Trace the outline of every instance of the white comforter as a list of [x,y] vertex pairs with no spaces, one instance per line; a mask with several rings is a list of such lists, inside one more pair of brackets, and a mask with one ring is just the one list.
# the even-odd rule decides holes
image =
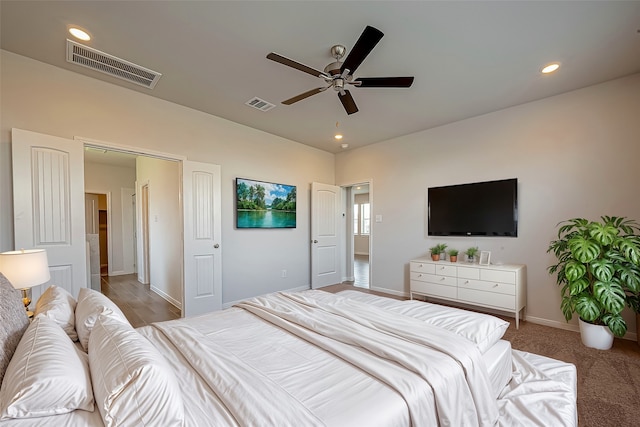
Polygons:
[[[472,426],[496,425],[498,414],[496,401],[492,399],[485,367],[475,346],[453,334],[409,318],[401,318],[384,310],[336,296],[330,301],[322,301],[296,294],[274,294],[241,302],[238,306],[283,329],[357,366],[379,380],[395,389],[406,401],[413,425]],[[244,363],[222,347],[216,345],[190,326],[175,324],[155,324],[180,352],[223,402],[234,419],[242,425],[277,425],[277,420],[288,420],[293,425],[322,425],[321,421],[301,402],[273,381]],[[241,395],[235,395],[236,384],[243,384]]]

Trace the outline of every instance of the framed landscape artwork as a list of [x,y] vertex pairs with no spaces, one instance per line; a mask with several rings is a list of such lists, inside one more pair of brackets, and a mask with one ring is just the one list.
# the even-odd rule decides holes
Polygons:
[[296,186],[238,178],[236,178],[236,228],[240,229],[247,228],[296,228]]

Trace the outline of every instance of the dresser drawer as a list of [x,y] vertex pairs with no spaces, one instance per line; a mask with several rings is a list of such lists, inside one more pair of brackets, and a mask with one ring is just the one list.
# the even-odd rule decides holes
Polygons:
[[464,267],[460,266],[458,267],[457,268],[458,272],[457,277],[461,278],[474,279],[480,279],[480,272],[479,268],[469,267]]
[[422,272],[426,273],[435,274],[435,265],[433,264],[417,262],[410,262],[410,270],[413,272]]
[[483,280],[493,282],[498,282],[514,284],[516,283],[516,273],[513,271],[502,271],[496,270],[480,269],[480,279]]
[[511,295],[489,292],[474,289],[464,288],[458,288],[458,299],[461,301],[466,301],[472,303],[479,304],[510,310],[515,310],[515,298]]
[[455,277],[445,276],[441,276],[430,274],[414,272],[411,272],[410,279],[412,281],[429,282],[447,286],[456,287],[457,285],[457,280]]
[[421,293],[422,294],[445,298],[452,299],[456,299],[457,295],[457,288],[454,286],[450,286],[436,283],[417,281],[411,280],[410,286],[411,288],[411,292]]
[[500,283],[483,281],[471,279],[464,279],[458,278],[457,285],[462,288],[466,288],[509,295],[515,295],[515,285],[506,283]]
[[435,269],[435,274],[443,276],[447,276],[456,277],[457,275],[456,270],[457,270],[456,266],[450,265],[439,264],[439,265],[435,264],[437,265],[434,265]]

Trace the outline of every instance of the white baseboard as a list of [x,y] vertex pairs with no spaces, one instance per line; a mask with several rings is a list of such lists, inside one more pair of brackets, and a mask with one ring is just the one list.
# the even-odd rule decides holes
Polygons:
[[121,271],[113,271],[109,273],[109,276],[117,276],[124,275],[132,274],[136,273],[134,271],[130,271],[130,272],[119,270]]
[[150,286],[150,290],[157,294],[171,304],[177,308],[181,310],[182,310],[182,304],[178,301],[169,295],[154,286]]
[[[576,332],[580,332],[579,325],[560,321],[554,321],[542,318],[526,316],[526,321],[533,323],[556,328],[561,329],[568,330]],[[623,339],[637,341],[637,333],[628,332],[621,338]]]

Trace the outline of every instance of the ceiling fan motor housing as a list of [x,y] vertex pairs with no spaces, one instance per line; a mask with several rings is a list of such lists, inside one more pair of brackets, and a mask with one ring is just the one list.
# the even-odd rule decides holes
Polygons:
[[325,72],[332,76],[341,73],[340,70],[342,63],[338,61],[337,61],[327,65],[324,69],[324,73]]

